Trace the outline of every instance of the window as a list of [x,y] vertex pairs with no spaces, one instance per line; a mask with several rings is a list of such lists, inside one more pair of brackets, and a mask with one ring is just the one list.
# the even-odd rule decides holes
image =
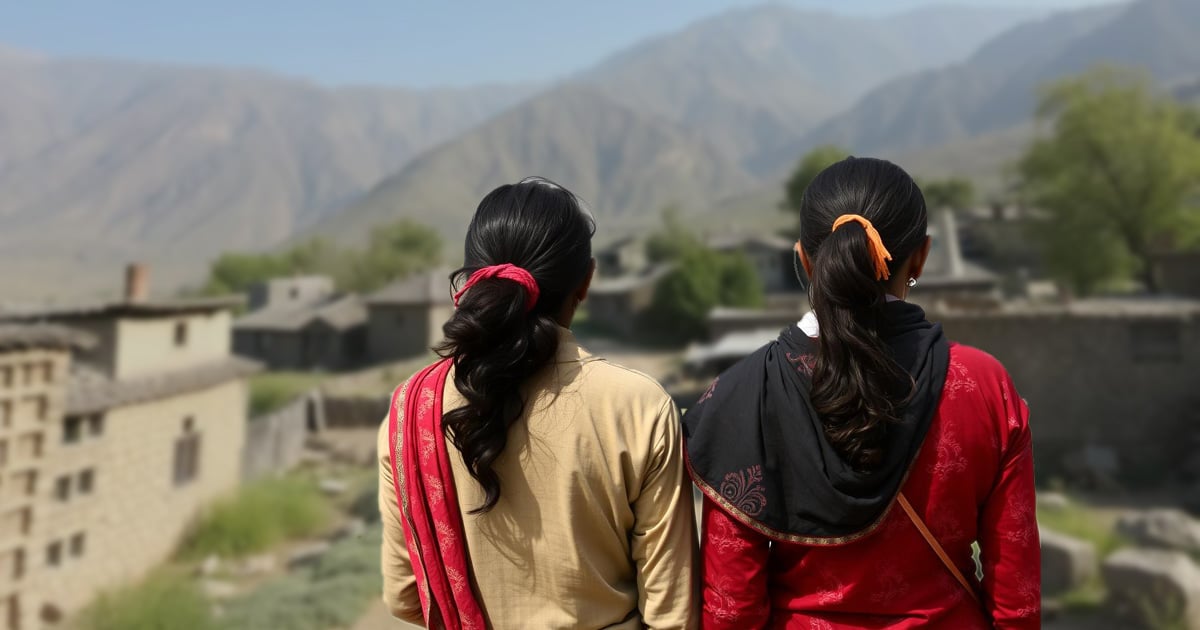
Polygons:
[[98,437],[102,435],[104,431],[104,416],[100,414],[96,414],[88,417],[87,423],[89,428],[89,434],[93,437]]
[[62,442],[65,444],[73,444],[81,441],[83,432],[84,418],[79,416],[69,416],[65,418],[63,428],[63,437]]
[[19,580],[24,576],[25,566],[25,551],[22,547],[11,551],[11,570],[10,575],[12,580]]
[[35,494],[37,489],[37,471],[33,470],[24,471],[13,475],[14,485],[27,496],[31,496]]
[[42,455],[43,436],[39,433],[29,433],[19,437],[17,447],[19,456],[30,458],[40,458]]
[[56,567],[61,566],[62,560],[62,541],[55,541],[48,546],[46,552],[46,564],[51,567]]
[[53,383],[55,374],[55,366],[53,361],[47,360],[42,364],[43,376],[45,383]]
[[14,370],[12,366],[4,366],[0,368],[0,379],[5,387],[11,387],[13,383]]
[[6,610],[6,626],[7,630],[19,630],[21,627],[21,619],[20,600],[18,594],[13,594],[7,598],[4,602]]
[[198,476],[200,460],[201,436],[194,429],[194,419],[189,417],[184,420],[182,436],[175,441],[173,480],[176,486],[180,486],[188,484]]
[[57,479],[55,483],[55,496],[58,501],[65,502],[69,500],[71,487],[71,476],[62,476]]
[[35,365],[31,363],[27,363],[22,366],[23,374],[23,383],[27,386],[32,385],[34,380]]
[[0,440],[0,467],[7,465],[8,453],[8,444],[7,440]]
[[4,427],[11,427],[12,423],[12,417],[13,403],[9,400],[0,401],[0,424]]
[[1182,327],[1179,321],[1143,321],[1131,324],[1130,331],[1131,353],[1134,363],[1179,363],[1183,360]]
[[73,535],[70,540],[70,555],[75,558],[79,558],[84,554],[85,548],[85,535],[82,531]]
[[289,299],[295,300],[299,298],[300,293],[298,287],[292,287],[289,291]]
[[91,494],[94,489],[94,482],[95,474],[93,469],[87,469],[79,473],[77,483],[77,493],[83,495]]
[[181,347],[187,345],[188,333],[187,322],[176,322],[174,330],[174,342],[176,347]]

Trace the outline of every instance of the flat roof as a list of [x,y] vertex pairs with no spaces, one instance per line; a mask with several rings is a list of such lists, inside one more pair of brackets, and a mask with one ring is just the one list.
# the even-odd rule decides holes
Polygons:
[[204,298],[183,298],[167,300],[117,301],[40,305],[0,305],[0,321],[28,321],[80,319],[103,317],[151,317],[198,313],[205,313],[232,309],[243,304],[246,300],[242,295]]

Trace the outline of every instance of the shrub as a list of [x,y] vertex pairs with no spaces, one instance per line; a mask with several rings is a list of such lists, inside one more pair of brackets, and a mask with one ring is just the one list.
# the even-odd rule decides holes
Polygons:
[[324,630],[331,627],[348,627],[358,620],[381,588],[378,543],[382,528],[376,526],[360,537],[342,541],[334,545],[311,570],[272,580],[249,595],[231,602],[220,626],[232,630],[257,630],[267,628],[286,628],[290,630]]
[[183,554],[188,557],[201,557],[211,554],[226,556],[240,556],[266,549],[284,540],[312,535],[328,525],[331,517],[330,505],[312,480],[296,477],[266,478],[244,487],[235,495],[216,504],[200,519],[183,547]]
[[325,376],[318,374],[275,372],[266,372],[250,378],[248,387],[249,413],[251,418],[258,417],[279,410],[320,383]]
[[208,630],[217,628],[211,616],[208,604],[196,585],[182,576],[160,574],[152,576],[140,584],[103,594],[78,617],[82,620],[76,626],[81,630]]

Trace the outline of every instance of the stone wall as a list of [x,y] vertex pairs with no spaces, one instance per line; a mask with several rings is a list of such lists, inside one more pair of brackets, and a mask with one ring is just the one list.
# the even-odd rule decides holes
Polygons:
[[275,412],[250,420],[247,426],[246,444],[243,451],[242,468],[243,479],[248,481],[268,475],[285,472],[295,467],[302,459],[307,437],[311,432],[320,430],[324,425],[324,404],[319,391],[314,391],[300,397]]
[[390,402],[390,396],[377,397],[338,398],[328,397],[324,399],[324,429],[350,429],[373,428],[378,427],[388,413]]
[[1084,447],[1112,451],[1117,457],[1121,477],[1129,481],[1157,482],[1173,471],[1192,445],[1200,404],[1200,320],[1185,318],[1120,316],[1016,315],[1011,313],[992,315],[938,315],[950,339],[988,351],[1005,365],[1030,408],[1039,476],[1064,474],[1064,461]]

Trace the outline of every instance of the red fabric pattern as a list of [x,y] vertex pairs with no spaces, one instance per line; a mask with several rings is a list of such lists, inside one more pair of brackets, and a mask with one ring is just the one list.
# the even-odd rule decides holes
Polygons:
[[[406,543],[412,563],[427,627],[451,630],[484,630],[487,622],[472,589],[462,518],[458,503],[448,451],[442,432],[442,393],[451,364],[448,359],[421,370],[409,383],[407,390],[401,389],[394,394],[389,417],[391,456],[397,496],[403,517]],[[401,404],[404,408],[402,427],[399,414]]]
[[706,498],[703,510],[703,628],[743,630],[757,628],[823,630],[859,628],[1040,629],[1040,547],[1036,523],[1033,468],[1028,411],[1001,364],[984,352],[954,343],[945,389],[930,430],[902,491],[965,576],[976,579],[971,544],[977,540],[981,549],[983,611],[934,554],[904,511],[894,506],[871,536],[840,546],[813,546],[773,542],[729,516]]

